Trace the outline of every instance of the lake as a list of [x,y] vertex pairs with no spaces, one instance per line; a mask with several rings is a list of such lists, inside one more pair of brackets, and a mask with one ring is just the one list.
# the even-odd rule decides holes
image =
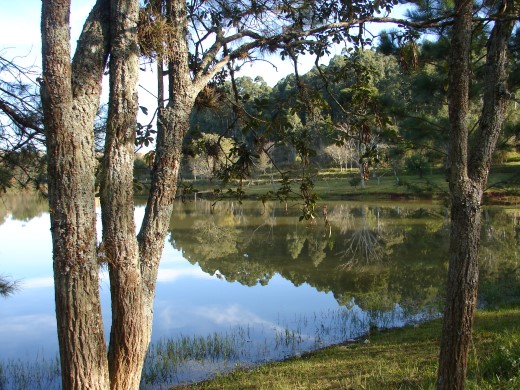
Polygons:
[[[441,311],[447,267],[449,217],[447,208],[439,205],[414,203],[384,203],[374,204],[329,202],[314,223],[300,222],[298,206],[273,203],[264,205],[260,202],[211,202],[199,200],[176,204],[159,271],[155,304],[152,343],[143,374],[143,388],[154,388],[203,379],[215,373],[299,354],[328,345],[358,338],[369,339],[371,330],[405,325],[438,317]],[[52,251],[46,202],[23,194],[0,198],[0,274],[20,281],[20,290],[0,302],[0,388],[58,388],[57,358],[57,346],[52,273]],[[479,300],[479,307],[517,302],[520,296],[518,260],[520,207],[497,207],[484,209]],[[107,335],[110,319],[109,286],[106,271],[101,269],[102,281],[100,288]],[[137,221],[141,220],[145,208],[138,204],[135,210]]]

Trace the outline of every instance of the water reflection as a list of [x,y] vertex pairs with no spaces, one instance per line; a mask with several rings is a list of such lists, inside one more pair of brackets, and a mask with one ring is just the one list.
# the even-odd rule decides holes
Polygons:
[[40,216],[48,211],[48,201],[41,196],[30,193],[21,192],[16,194],[10,193],[0,195],[0,225],[6,222],[8,217],[12,218],[13,220],[28,221],[33,218]]
[[297,286],[307,283],[318,291],[332,292],[339,305],[348,306],[353,302],[366,310],[391,310],[397,302],[406,310],[417,312],[440,302],[445,277],[448,225],[446,210],[442,208],[408,208],[401,206],[385,207],[362,205],[332,204],[327,207],[328,225],[320,221],[313,224],[299,223],[296,210],[293,214],[271,205],[264,209],[253,203],[244,205],[222,204],[212,211],[205,202],[193,202],[182,217],[172,218],[170,243],[193,264],[197,264],[207,273],[221,277],[230,282],[239,282],[245,286],[266,285],[273,276],[279,274]]
[[[298,208],[286,210],[277,204],[221,202],[213,207],[208,201],[176,203],[159,273],[154,311],[153,341],[145,368],[143,388],[206,378],[211,372],[228,370],[238,364],[245,365],[283,357],[362,335],[372,327],[401,326],[408,322],[420,321],[438,315],[444,291],[450,220],[446,208],[440,206],[395,204],[378,205],[331,202],[324,211],[328,221],[319,218],[313,225],[298,221]],[[0,273],[22,280],[21,289],[11,298],[0,300],[0,338],[1,348],[0,372],[18,372],[37,356],[54,357],[57,350],[49,224],[45,202],[36,198],[33,203],[25,196],[0,202]],[[518,262],[520,210],[511,208],[489,208],[484,211],[483,225],[479,301],[480,306],[518,303],[520,295],[520,268]],[[110,321],[109,288],[106,278],[102,277],[103,315],[107,325]],[[0,374],[0,388],[10,388],[6,381]],[[143,207],[136,207],[136,219],[142,218]]]
[[479,297],[480,305],[494,307],[505,304],[515,305],[520,303],[520,265],[519,261],[520,249],[519,229],[520,211],[513,209],[506,210],[500,209],[486,209],[483,214],[482,246],[480,258]]

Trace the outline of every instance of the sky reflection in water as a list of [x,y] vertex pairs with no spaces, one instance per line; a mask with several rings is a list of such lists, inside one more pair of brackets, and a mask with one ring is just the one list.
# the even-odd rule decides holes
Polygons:
[[[310,286],[293,287],[292,283],[278,276],[272,279],[268,286],[248,287],[236,282],[230,283],[202,271],[199,266],[191,264],[184,259],[180,251],[175,249],[167,242],[165,246],[158,279],[154,316],[153,340],[178,335],[203,334],[226,330],[233,326],[261,326],[274,328],[279,317],[289,310],[294,313],[305,313],[317,309],[330,309],[339,306],[331,294],[318,293]],[[49,228],[49,217],[47,213],[26,221],[9,218],[0,226],[0,273],[20,282],[20,290],[10,297],[0,301],[0,346],[0,358],[32,358],[38,355],[53,356],[57,351],[57,343],[53,285],[51,236]],[[102,271],[101,293],[105,323],[110,323],[108,274]],[[137,221],[142,216],[143,208],[139,207],[136,212]]]
[[[371,326],[398,326],[438,315],[446,269],[447,238],[449,233],[446,209],[440,206],[395,204],[386,206],[336,203],[329,205],[328,214],[332,226],[330,235],[320,221],[312,227],[298,221],[297,210],[287,215],[282,209],[271,205],[264,209],[257,203],[244,204],[220,203],[214,211],[206,202],[193,202],[186,205],[178,203],[166,242],[159,272],[155,302],[152,342],[156,346],[150,356],[151,367],[167,340],[219,334],[232,344],[233,350],[221,361],[201,363],[193,356],[165,374],[151,372],[151,378],[164,375],[163,380],[169,383],[201,379],[214,369],[227,369],[237,362],[246,363],[282,358],[288,355],[359,336]],[[33,360],[38,356],[54,357],[57,352],[57,343],[52,272],[52,253],[48,214],[41,210],[32,219],[28,206],[15,218],[0,207],[0,274],[21,281],[20,290],[9,298],[0,300],[0,360],[19,359]],[[512,277],[517,284],[516,255],[520,239],[513,229],[520,216],[517,209],[492,209],[485,211],[481,268],[481,304],[493,304],[501,281],[510,286]],[[110,312],[108,274],[102,270],[100,287],[106,335],[109,334]],[[509,299],[518,299],[520,292],[508,287]],[[136,221],[142,221],[144,207],[136,207]]]

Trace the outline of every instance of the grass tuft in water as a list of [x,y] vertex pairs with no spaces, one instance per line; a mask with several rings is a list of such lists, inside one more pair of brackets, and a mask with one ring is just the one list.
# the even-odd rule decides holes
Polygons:
[[[398,307],[388,312],[373,311],[363,312],[354,308],[354,303],[352,307],[327,310],[309,315],[297,315],[291,320],[281,319],[275,324],[268,323],[235,327],[223,333],[215,332],[206,336],[190,336],[182,335],[173,339],[164,339],[151,344],[143,367],[141,389],[156,389],[177,383],[188,383],[231,371],[237,368],[245,368],[268,361],[284,359],[293,356],[300,356],[307,351],[316,349],[374,332],[378,329],[393,326],[402,326],[404,323],[417,320],[414,316],[403,312]],[[10,360],[4,363],[0,362],[0,390],[37,389],[59,389],[61,384],[59,358],[48,360],[39,356],[33,363],[20,360]]]
[[207,336],[188,336],[182,335],[178,338],[174,339],[165,339],[151,344],[144,365],[142,376],[142,385],[151,385],[178,382],[183,376],[178,373],[181,368],[191,367],[195,372],[201,369],[194,367],[207,365],[209,370],[214,363],[221,362],[225,363],[238,360],[241,353],[241,348],[244,344],[248,333],[244,328],[238,327],[231,333],[220,334],[215,332]]
[[49,390],[61,388],[61,369],[58,355],[52,359],[48,359],[44,357],[37,356],[34,361],[26,361],[19,359],[11,359],[4,362],[0,361],[0,389],[5,390],[24,390],[28,389],[41,390]]

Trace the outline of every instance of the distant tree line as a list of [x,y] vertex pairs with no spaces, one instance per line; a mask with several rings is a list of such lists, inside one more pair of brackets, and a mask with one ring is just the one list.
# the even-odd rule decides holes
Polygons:
[[[442,35],[407,41],[396,31],[385,31],[380,35],[378,45],[372,48],[347,50],[344,55],[332,57],[328,65],[317,65],[306,74],[297,76],[291,74],[270,88],[260,75],[254,79],[246,76],[225,82],[202,95],[191,116],[190,129],[184,141],[185,162],[182,175],[189,178],[218,177],[221,168],[233,163],[229,156],[233,145],[243,145],[249,151],[256,173],[265,173],[267,169],[297,167],[300,162],[299,151],[306,150],[310,162],[320,168],[358,169],[363,180],[369,180],[369,167],[390,168],[397,178],[403,170],[421,177],[433,167],[445,170],[448,166],[448,60],[449,38]],[[510,46],[516,50],[510,65],[510,86],[513,99],[509,102],[503,130],[494,157],[495,163],[503,163],[508,156],[520,151],[520,113],[515,95],[519,85],[518,34],[511,39]],[[472,68],[475,75],[471,86],[469,122],[473,128],[478,122],[478,112],[484,80],[482,70],[485,47],[485,31],[479,31],[482,36],[474,46]]]

